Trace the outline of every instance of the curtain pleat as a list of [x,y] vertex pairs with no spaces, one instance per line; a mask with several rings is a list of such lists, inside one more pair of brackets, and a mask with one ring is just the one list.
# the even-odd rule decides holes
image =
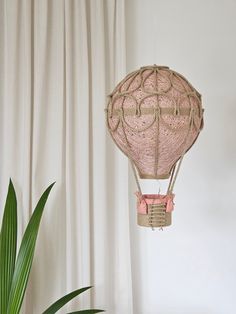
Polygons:
[[81,296],[67,307],[68,311],[96,306],[105,309],[112,314],[132,314],[132,292],[130,254],[128,163],[126,159],[114,146],[107,133],[105,122],[104,110],[107,101],[106,96],[125,73],[125,29],[124,0],[38,0],[32,1],[0,0],[0,125],[0,199],[1,211],[4,203],[9,177],[13,178],[19,202],[19,235],[22,235],[27,222],[40,195],[51,182],[56,181],[42,219],[32,272],[22,313],[31,314],[38,314],[59,297],[72,290],[83,286],[94,285],[93,291]]

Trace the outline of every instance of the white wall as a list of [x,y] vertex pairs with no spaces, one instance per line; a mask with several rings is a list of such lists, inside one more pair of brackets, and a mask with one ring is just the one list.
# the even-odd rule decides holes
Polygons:
[[197,142],[185,158],[176,187],[176,207],[173,217],[173,225],[162,232],[136,227],[134,197],[131,202],[131,221],[133,282],[134,314],[236,314],[236,207],[235,203],[236,171],[236,34],[236,0],[194,0],[127,0],[127,44],[128,72],[144,65],[154,64],[165,65],[181,73],[201,92],[205,109],[205,127]]

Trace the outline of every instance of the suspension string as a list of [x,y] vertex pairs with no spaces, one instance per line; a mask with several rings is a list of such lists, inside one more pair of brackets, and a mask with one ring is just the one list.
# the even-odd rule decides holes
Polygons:
[[167,194],[170,194],[170,187],[171,187],[174,175],[176,166],[176,164],[175,164],[172,169],[171,174],[171,176],[167,190]]
[[160,194],[161,192],[161,184],[159,180],[160,179],[157,179],[158,187],[158,193],[156,194]]
[[142,197],[142,195],[143,195],[140,184],[138,178],[137,173],[133,162],[129,157],[130,162],[134,175],[135,179],[138,189],[138,190]]
[[128,148],[129,148],[129,152],[127,154],[129,160],[134,174],[135,179],[138,189],[138,190],[142,197],[142,194],[143,196],[140,184],[138,178],[136,170],[133,162],[130,155],[131,155],[130,152],[131,150],[127,137],[124,126],[124,120],[123,115],[120,111],[120,121],[121,125],[124,135],[125,140]]
[[[158,135],[156,140],[155,155],[155,173],[157,176],[158,167],[159,159],[158,161],[159,147],[159,140],[160,126],[160,110],[158,96],[157,94],[157,103],[158,105],[156,109],[155,107],[155,117],[157,124],[157,129]],[[161,187],[159,180],[157,180],[159,186],[158,193],[160,195]],[[156,82],[156,89],[157,87],[157,80]]]
[[175,174],[173,173],[172,183],[171,181],[170,183],[167,194],[172,194],[176,180],[181,166],[183,159],[184,155],[182,155],[178,163],[178,164]]
[[[186,154],[187,147],[185,147],[185,148],[179,160],[177,168],[175,173],[173,177],[172,179],[171,177],[171,181],[168,188],[168,194],[172,194],[173,192],[174,186],[180,169],[184,156],[185,152]],[[193,108],[191,108],[188,131],[185,140],[185,146],[188,146],[187,145],[187,141],[189,137],[190,132],[191,132],[194,121],[193,115],[194,117],[194,112]]]

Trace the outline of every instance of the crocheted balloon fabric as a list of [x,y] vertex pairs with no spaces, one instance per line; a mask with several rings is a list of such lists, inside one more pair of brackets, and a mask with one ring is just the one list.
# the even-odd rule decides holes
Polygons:
[[180,158],[192,145],[195,141],[203,125],[203,111],[201,101],[201,96],[183,76],[167,67],[154,65],[143,67],[129,74],[117,86],[111,94],[107,108],[107,122],[110,133],[118,147],[132,160],[138,170],[140,178],[153,179],[163,179],[169,177],[173,166]]

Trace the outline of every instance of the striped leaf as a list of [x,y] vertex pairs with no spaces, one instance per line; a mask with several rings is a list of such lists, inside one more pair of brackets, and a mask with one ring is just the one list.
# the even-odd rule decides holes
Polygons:
[[78,314],[76,313],[81,314],[93,314],[102,312],[106,312],[104,310],[92,309],[90,310],[85,310],[77,311],[69,313],[67,314]]
[[38,233],[40,223],[44,208],[50,192],[54,184],[53,182],[46,190],[41,197],[32,215],[24,234],[20,247],[16,262],[9,299],[7,311],[7,314],[18,314],[20,310],[23,300],[29,276],[32,264],[35,248],[36,241]]
[[0,237],[0,313],[6,313],[9,295],[15,266],[16,253],[17,239],[17,202],[14,187],[10,179],[8,190],[5,206],[2,222],[1,232]]
[[86,291],[86,290],[91,289],[91,286],[87,287],[85,287],[74,291],[68,294],[61,298],[50,306],[47,310],[42,313],[44,314],[53,314],[55,313],[62,307],[74,298],[80,294]]

